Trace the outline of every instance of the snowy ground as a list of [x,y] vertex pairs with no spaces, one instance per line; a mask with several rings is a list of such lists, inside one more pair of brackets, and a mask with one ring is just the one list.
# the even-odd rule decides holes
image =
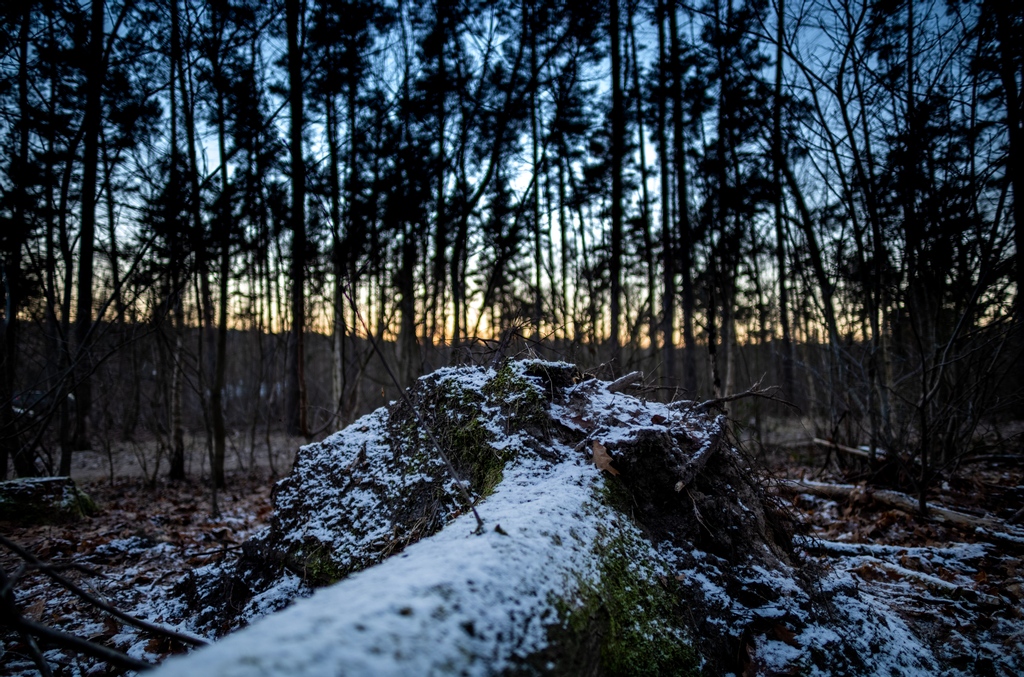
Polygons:
[[[210,518],[208,489],[202,483],[159,484],[152,489],[138,479],[121,480],[112,485],[105,481],[80,484],[100,506],[100,512],[76,524],[27,527],[4,525],[3,534],[41,559],[57,566],[60,573],[92,594],[140,618],[188,631],[187,619],[181,617],[171,588],[192,569],[232,555],[240,545],[267,522],[271,511],[271,482],[266,478],[234,473],[228,477],[230,489],[221,494],[222,515]],[[20,577],[15,588],[20,608],[30,618],[154,663],[186,648],[140,631],[96,610],[40,572],[29,569]],[[0,633],[0,675],[38,674],[21,637],[5,630]],[[94,659],[57,648],[45,652],[56,674],[80,675],[106,674],[106,667]],[[22,562],[11,553],[0,548],[0,564],[9,574],[20,569]]]

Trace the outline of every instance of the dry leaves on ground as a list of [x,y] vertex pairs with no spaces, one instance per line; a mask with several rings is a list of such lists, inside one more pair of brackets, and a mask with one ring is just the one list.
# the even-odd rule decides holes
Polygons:
[[[62,574],[93,595],[143,619],[162,624],[178,624],[182,619],[174,617],[174,601],[169,591],[191,568],[211,563],[231,552],[268,521],[271,511],[270,495],[272,482],[269,478],[239,474],[228,476],[228,488],[219,492],[220,516],[212,516],[209,486],[196,480],[179,483],[160,482],[153,488],[137,479],[81,484],[101,508],[96,515],[71,524],[36,526],[4,525],[7,537],[42,560],[55,565],[83,565],[94,573],[72,568],[63,569]],[[28,618],[107,646],[156,662],[185,648],[163,638],[150,636],[115,620],[69,592],[39,571],[26,571],[16,584],[17,605]],[[7,630],[0,632],[0,675],[36,674],[36,669],[22,638]],[[46,655],[56,674],[105,674],[107,667],[95,660],[51,648]],[[23,562],[11,552],[1,551],[0,564],[9,574],[17,571]]]

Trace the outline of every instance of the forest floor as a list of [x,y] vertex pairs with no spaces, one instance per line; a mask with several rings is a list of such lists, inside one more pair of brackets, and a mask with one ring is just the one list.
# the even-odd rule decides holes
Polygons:
[[[154,482],[166,476],[169,468],[168,454],[153,439],[107,443],[101,440],[91,451],[76,452],[73,456],[71,476],[78,483],[138,479]],[[280,433],[258,435],[255,439],[246,434],[238,433],[226,436],[225,470],[237,474],[272,475],[279,478],[289,472],[298,447],[308,442],[305,438],[285,435]],[[186,432],[184,436],[186,474],[191,477],[209,477],[209,457],[206,434],[201,432]]]
[[[246,454],[240,454],[219,497],[220,515],[212,516],[208,483],[198,479],[201,461],[192,464],[195,480],[173,483],[139,470],[119,473],[112,483],[104,467],[110,459],[98,457],[93,468],[82,458],[75,474],[80,485],[99,505],[98,513],[72,524],[41,526],[0,525],[0,532],[94,596],[145,619],[188,633],[188,619],[181,618],[173,589],[192,569],[227,557],[270,519],[273,477],[259,460],[244,469]],[[903,619],[937,642],[964,642],[965,651],[982,643],[997,654],[1002,641],[1010,653],[1024,641],[1024,620],[1005,618],[1024,600],[1024,568],[1020,554],[984,543],[977,533],[877,505],[861,495],[842,502],[804,494],[782,499],[791,504],[808,537],[835,544],[824,551],[808,548],[809,555],[828,567],[851,572],[878,593],[892,596]],[[26,617],[154,663],[188,647],[117,621],[62,587],[39,568],[26,567],[15,585],[18,605]],[[987,515],[1019,521],[1024,502],[1024,466],[1018,458],[1008,464],[991,461],[967,465],[941,483],[930,501],[973,515]],[[826,451],[778,447],[759,458],[776,477],[855,484],[864,469],[851,462],[840,469],[833,458],[825,467]],[[0,675],[38,674],[25,639],[5,629],[0,632]],[[110,675],[103,662],[71,651],[42,647],[56,675]],[[275,440],[277,474],[288,471],[297,444],[295,440]],[[0,549],[0,566],[11,575],[24,563],[7,549]],[[986,663],[966,663],[952,668],[984,675]],[[988,632],[994,623],[1008,624],[1022,630]],[[128,464],[128,452],[114,462]]]
[[[212,516],[208,483],[204,481],[170,482],[161,478],[153,485],[139,477],[110,480],[78,480],[79,486],[99,505],[99,512],[76,523],[35,526],[3,526],[5,536],[43,561],[60,566],[60,574],[95,596],[127,612],[155,623],[185,627],[163,603],[174,598],[173,587],[193,568],[209,564],[228,555],[269,521],[273,480],[264,472],[232,471],[227,476],[227,488],[219,494],[220,516]],[[188,647],[135,629],[97,610],[94,605],[65,589],[41,571],[29,569],[16,584],[19,607],[28,618],[118,650],[148,662],[157,662]],[[24,640],[8,631],[0,634],[0,675],[38,674]],[[107,674],[107,667],[99,660],[54,648],[45,653],[56,674],[80,675]],[[11,573],[23,563],[11,552],[1,550],[0,567]],[[87,567],[88,571],[67,566],[72,565]]]
[[[1002,540],[981,528],[948,523],[935,515],[935,508],[947,508],[989,525],[998,524],[1011,530],[1024,524],[1024,475],[1022,437],[1017,432],[1005,461],[992,460],[965,464],[945,476],[928,494],[929,518],[891,507],[874,498],[866,480],[871,474],[864,459],[828,455],[820,446],[774,450],[760,457],[773,477],[832,486],[856,487],[847,499],[835,500],[810,493],[780,492],[796,514],[807,557],[815,560],[827,570],[851,573],[864,591],[883,600],[910,628],[948,661],[942,674],[1013,675],[1019,669],[1024,643],[1024,541],[1018,537]],[[890,470],[888,478],[892,482],[900,473]]]

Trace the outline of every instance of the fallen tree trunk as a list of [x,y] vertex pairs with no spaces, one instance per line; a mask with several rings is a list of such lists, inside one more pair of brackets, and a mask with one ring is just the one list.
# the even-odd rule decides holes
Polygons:
[[884,461],[887,457],[887,453],[883,450],[877,450],[873,459],[870,452],[863,449],[855,448],[840,444],[832,441],[819,438],[813,438],[812,441],[816,445],[841,451],[847,454],[866,459]]
[[979,517],[933,504],[928,506],[926,513],[921,513],[918,500],[906,494],[892,490],[876,489],[863,485],[832,484],[802,480],[791,480],[781,479],[776,482],[777,490],[789,494],[807,494],[833,500],[857,503],[872,503],[943,523],[954,525],[975,533],[981,539],[1003,544],[1019,549],[1024,549],[1024,532],[1010,524],[989,516]]
[[0,482],[0,520],[24,524],[37,523],[45,524],[75,521],[95,511],[96,506],[89,496],[79,489],[71,477],[34,477],[9,480]]
[[[353,576],[244,631],[228,637],[211,650],[195,656],[205,674],[230,675],[278,674],[341,675],[433,674],[449,670],[456,674],[528,670],[556,659],[564,675],[599,660],[591,651],[601,632],[618,634],[608,642],[617,652],[610,659],[623,670],[640,666],[647,656],[663,658],[653,664],[697,667],[697,657],[684,627],[665,625],[649,637],[632,629],[634,615],[643,604],[670,619],[673,604],[651,565],[630,569],[626,562],[642,562],[654,555],[636,528],[627,527],[621,516],[611,516],[593,499],[601,479],[595,469],[579,464],[560,464],[550,468],[531,462],[508,472],[502,486],[479,507],[488,527],[479,535],[472,515],[463,515],[437,534],[408,547],[402,554]],[[165,675],[193,675],[194,661],[168,662]],[[566,647],[559,657],[544,655],[550,638]],[[574,622],[551,633],[561,613]],[[594,611],[604,604],[608,618]]]
[[[534,361],[491,368],[444,369],[420,380],[402,403],[367,416],[321,443],[301,448],[292,474],[277,486],[272,528],[246,546],[240,559],[198,570],[187,585],[197,628],[221,633],[245,625],[301,596],[311,596],[183,659],[171,659],[162,669],[164,675],[217,674],[221,675],[538,674],[760,674],[792,671],[903,674],[937,671],[934,655],[884,604],[858,594],[852,578],[824,577],[802,566],[791,545],[791,524],[740,453],[726,440],[725,419],[639,399],[604,381],[583,380],[571,365]],[[433,452],[417,421],[424,420],[445,450],[458,477]],[[472,493],[485,528],[480,532],[456,482]]]

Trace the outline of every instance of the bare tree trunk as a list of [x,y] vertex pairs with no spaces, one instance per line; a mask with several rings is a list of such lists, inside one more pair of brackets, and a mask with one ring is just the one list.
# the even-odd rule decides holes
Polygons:
[[[260,383],[266,387],[268,397],[261,398],[264,414],[264,441],[272,477],[277,476],[274,460],[274,455],[270,440],[270,428],[272,419],[269,399],[273,398],[278,379],[273,357],[276,350],[266,351],[266,342],[270,342],[272,349],[276,344],[276,337],[273,330],[273,284],[269,281],[270,273],[270,230],[267,222],[265,205],[261,194],[261,204],[259,229],[265,244],[257,266],[257,272],[260,282],[260,290],[265,292],[265,297],[261,294],[262,299],[259,315],[259,331]],[[256,426],[256,418],[259,414],[259,406],[254,413],[253,430]]]
[[90,23],[90,40],[88,54],[88,84],[83,124],[84,130],[84,143],[82,167],[80,240],[78,290],[75,325],[76,350],[75,359],[77,386],[75,390],[76,417],[74,449],[79,450],[90,449],[88,424],[92,398],[89,351],[88,344],[92,321],[93,269],[97,180],[98,146],[101,121],[101,98],[104,79],[103,54],[104,24],[104,2],[92,2]]
[[291,181],[292,201],[291,226],[293,236],[291,256],[291,298],[292,320],[287,359],[287,401],[286,408],[289,434],[308,436],[306,391],[304,371],[305,281],[306,238],[305,221],[305,169],[302,144],[302,134],[304,119],[303,107],[302,62],[302,48],[300,44],[300,15],[303,5],[302,0],[286,0],[285,5],[287,36],[287,60],[289,88]]
[[[1024,67],[1019,58],[1020,46],[1014,39],[1014,21],[1015,9],[1019,20],[1019,8],[998,2],[992,2],[996,13],[996,29],[1000,47],[999,60],[999,77],[1004,90],[1008,146],[1006,169],[1013,192],[1014,241],[1016,252],[1016,286],[1015,309],[1018,323],[1024,325],[1024,96],[1017,82],[1024,81]],[[1024,361],[1018,369],[1019,382],[1024,384]]]
[[[169,367],[172,371],[171,386],[168,403],[171,444],[170,465],[168,477],[173,480],[185,480],[185,456],[181,409],[181,395],[184,377],[182,372],[183,316],[181,305],[183,282],[178,268],[183,260],[181,250],[185,244],[178,242],[178,235],[172,235],[170,280],[167,302],[170,306],[175,339],[173,352]],[[177,74],[185,120],[191,190],[191,228],[197,230],[202,227],[199,201],[198,162],[195,145],[194,101],[190,95],[183,61],[177,0],[171,0],[172,33],[171,76]],[[177,149],[175,144],[172,148],[171,186],[178,184]],[[178,206],[169,203],[167,219],[170,223],[179,218]],[[172,80],[169,89],[174,90],[175,84]],[[173,121],[172,131],[176,129],[176,121]],[[206,276],[201,274],[201,280],[206,281]]]
[[530,90],[531,164],[532,173],[531,208],[532,212],[531,227],[533,238],[534,279],[532,319],[534,340],[539,341],[541,337],[541,325],[543,312],[542,295],[542,258],[540,184],[539,133],[537,97],[537,83],[538,71],[536,25],[536,1],[530,3],[530,9],[523,8],[523,33],[529,35],[531,84]]
[[[70,429],[71,415],[67,394],[71,386],[68,340],[68,313],[65,309],[70,307],[69,284],[65,283],[64,288],[67,305],[57,302],[57,257],[56,248],[59,247],[67,278],[73,278],[73,263],[66,231],[66,215],[58,210],[54,200],[53,189],[57,184],[54,168],[56,153],[56,130],[47,130],[46,144],[47,152],[44,167],[44,184],[49,187],[46,192],[47,204],[45,266],[45,291],[47,307],[46,321],[53,358],[50,367],[50,387],[54,389],[60,399],[58,407],[58,442],[63,466],[65,456],[69,467],[72,453]],[[56,115],[56,97],[53,93],[59,76],[57,66],[51,64],[48,81],[51,95],[47,103],[47,112],[52,120]],[[54,30],[52,13],[47,13],[47,29]],[[62,181],[60,191],[62,202],[65,191]],[[137,383],[137,374],[133,373],[133,382]],[[67,168],[73,164],[68,161]]]
[[9,251],[0,252],[0,306],[3,314],[0,320],[0,479],[7,479],[8,458],[13,459],[15,472],[20,476],[30,476],[36,473],[30,450],[21,448],[19,431],[13,408],[16,380],[16,362],[19,356],[19,314],[21,303],[21,273],[22,245],[29,233],[25,179],[29,154],[28,52],[32,11],[32,2],[27,0],[22,7],[23,15],[19,33],[18,78],[18,104],[19,110],[17,155],[12,160],[10,174],[15,180],[12,228],[15,236],[8,238]]
[[401,262],[398,273],[400,328],[397,348],[402,388],[409,386],[412,382],[418,369],[419,358],[416,331],[415,279],[416,255],[416,241],[413,227],[406,222],[403,226],[401,250]]
[[[15,366],[18,356],[18,323],[17,318],[18,298],[16,289],[19,282],[20,256],[11,251],[12,256],[0,262],[0,300],[4,313],[0,327],[0,479],[6,479],[8,460],[12,458],[15,472],[20,477],[36,475],[33,459],[21,446],[18,425],[13,409],[13,403],[15,380]],[[18,252],[20,253],[20,243],[16,243]]]
[[[68,223],[68,205],[74,164],[71,160],[84,132],[84,126],[72,141],[61,180],[57,212],[58,236],[62,264],[66,273],[60,305],[60,320],[54,324],[59,326],[58,339],[59,349],[59,374],[70,382],[69,390],[74,388],[74,363],[72,357],[71,316],[74,258]],[[77,414],[72,410],[68,397],[62,397],[60,409],[59,432],[61,451],[61,467],[70,468],[72,454],[74,447],[74,420]]]
[[540,186],[542,170],[541,148],[537,94],[538,67],[537,40],[538,6],[536,0],[523,3],[521,15],[522,43],[528,46],[530,58],[530,75],[528,97],[530,136],[530,183],[527,188],[529,215],[529,235],[532,241],[532,282],[530,286],[531,297],[530,314],[531,336],[534,341],[539,341],[542,335],[541,328],[543,317],[542,273],[543,269],[542,257],[541,206]]
[[226,451],[226,429],[224,395],[227,354],[227,315],[229,279],[231,271],[230,251],[232,223],[230,184],[228,178],[226,136],[226,114],[224,96],[225,81],[222,68],[221,37],[225,18],[215,9],[212,15],[213,31],[218,37],[212,51],[213,78],[216,90],[217,124],[221,188],[219,216],[220,256],[218,314],[216,341],[216,363],[210,399],[213,429],[213,451],[211,459],[211,475],[212,509],[214,515],[220,511],[217,502],[217,489],[226,486],[224,471]]
[[185,456],[182,409],[183,405],[184,372],[182,363],[184,351],[184,321],[181,295],[183,284],[175,279],[172,290],[174,345],[171,361],[172,379],[170,397],[170,415],[168,423],[171,431],[171,450],[169,478],[173,480],[184,480],[186,476],[185,467]]
[[718,351],[718,341],[719,331],[715,282],[718,267],[714,256],[708,272],[709,281],[707,285],[708,294],[707,311],[708,359],[710,370],[713,397],[718,398],[722,396]]
[[[724,352],[725,373],[724,386],[721,394],[726,396],[734,393],[736,373],[735,367],[736,349],[735,313],[736,279],[735,265],[730,265],[729,270],[723,271],[722,310],[722,344]],[[737,261],[737,257],[731,255],[727,258],[731,263]]]
[[668,7],[670,23],[671,56],[673,75],[673,117],[674,157],[676,173],[676,218],[678,222],[678,237],[677,248],[682,282],[683,342],[684,346],[683,387],[689,397],[696,397],[697,385],[696,346],[693,328],[693,319],[695,308],[695,299],[693,283],[693,254],[694,244],[689,212],[688,183],[683,125],[683,96],[680,41],[677,14],[677,9],[674,5]]
[[[67,394],[69,388],[67,330],[62,324],[67,318],[57,299],[57,260],[56,247],[60,246],[63,257],[66,234],[63,230],[63,219],[53,217],[58,213],[54,199],[54,190],[58,184],[54,171],[56,159],[56,130],[50,129],[45,133],[46,156],[43,173],[46,187],[46,232],[45,265],[46,326],[49,334],[49,349],[52,355],[49,367],[49,381],[60,399],[58,407],[58,443],[62,459],[67,455],[69,462],[71,457],[69,408]],[[48,86],[51,93],[46,105],[51,120],[56,116],[57,99],[55,92],[60,70],[52,62],[47,74]],[[69,278],[73,277],[73,261],[65,255],[65,275]],[[54,31],[53,12],[46,12],[47,31]],[[26,3],[26,12],[32,3]],[[27,104],[27,89],[24,94]],[[59,224],[60,230],[54,228]]]
[[662,354],[664,381],[671,386],[676,383],[678,367],[675,340],[676,278],[676,239],[671,220],[671,194],[670,155],[666,127],[668,112],[668,60],[665,27],[667,9],[665,0],[658,0],[656,8],[656,18],[658,34],[658,59],[659,87],[661,94],[658,98],[658,119],[656,132],[659,157],[660,183],[660,204],[662,251],[663,281],[662,308]]
[[[448,3],[439,2],[435,4],[435,31],[440,31],[438,42],[437,67],[438,78],[442,85],[439,89],[435,89],[433,94],[436,98],[437,112],[438,154],[436,158],[436,177],[434,247],[433,267],[430,279],[433,285],[433,292],[429,300],[429,318],[430,324],[427,335],[436,346],[438,341],[444,342],[446,330],[445,321],[446,314],[448,227],[445,198],[445,189],[447,162],[446,145],[447,123],[447,66],[446,55],[449,14]],[[453,284],[459,283],[453,279]]]
[[623,164],[625,133],[624,108],[621,77],[621,43],[619,0],[610,0],[609,29],[611,44],[611,73],[612,83],[611,140],[612,185],[611,194],[611,246],[609,271],[611,279],[610,322],[610,333],[611,361],[616,372],[624,369],[621,341],[622,310],[621,306],[622,286],[623,191]]
[[[401,261],[397,275],[397,286],[400,297],[398,304],[400,317],[399,334],[396,349],[401,387],[410,386],[420,367],[420,357],[416,331],[416,311],[415,288],[417,257],[417,233],[413,224],[405,220],[402,225]],[[412,59],[408,51],[408,42],[404,0],[398,0],[403,54],[402,102],[407,105],[411,102],[410,84]],[[402,144],[407,150],[411,145],[409,124],[405,121],[402,128]],[[402,174],[405,178],[409,178],[410,170],[403,159],[401,167]]]
[[333,427],[341,427],[343,392],[345,377],[345,353],[344,346],[346,331],[345,310],[346,306],[345,291],[345,280],[347,272],[344,257],[341,219],[339,153],[337,134],[337,118],[335,97],[329,94],[324,103],[326,111],[326,132],[328,148],[329,205],[332,234],[332,260],[335,285],[334,292],[333,322],[334,326],[332,340],[333,362],[332,377]]
[[650,198],[648,184],[648,170],[646,156],[646,139],[644,121],[642,92],[640,84],[640,71],[634,25],[634,13],[632,5],[627,16],[628,31],[630,43],[633,79],[633,93],[636,117],[640,178],[643,251],[647,277],[647,292],[648,338],[652,355],[657,355],[658,327],[655,297],[656,277],[650,208]]
[[468,327],[465,281],[465,273],[468,268],[469,248],[469,212],[464,209],[458,220],[450,266],[452,280],[453,332],[451,342],[452,347],[457,349],[460,345],[463,323]]
[[107,159],[107,144],[104,136],[103,148],[104,152],[104,174],[103,189],[105,200],[107,219],[107,232],[109,244],[107,259],[110,267],[113,301],[115,312],[115,322],[123,329],[126,309],[122,292],[119,266],[120,260],[117,241],[116,226],[116,201],[113,183],[113,162]]
[[575,338],[575,332],[570,333],[570,326],[577,310],[575,304],[570,305],[569,292],[569,240],[571,229],[571,216],[567,207],[567,199],[564,164],[559,156],[557,157],[559,216],[560,259],[560,288],[562,300],[562,336],[564,343]]
[[[728,362],[728,346],[731,297],[728,288],[728,278],[731,274],[733,260],[731,256],[732,245],[728,219],[730,207],[725,198],[729,181],[727,159],[729,152],[730,122],[727,105],[730,86],[731,64],[722,35],[728,26],[728,14],[732,2],[726,2],[727,18],[722,20],[722,0],[713,0],[715,48],[715,55],[718,83],[716,110],[715,168],[714,211],[713,227],[718,233],[718,252],[711,254],[719,258],[715,275],[709,275],[710,284],[717,289],[721,320],[718,329],[726,352],[723,356],[709,332],[709,351],[713,355],[712,366],[715,398],[724,395],[721,379],[722,373]],[[709,299],[709,307],[715,306],[714,301]],[[719,309],[712,308],[716,313]]]
[[783,157],[782,134],[782,107],[783,47],[785,24],[785,0],[777,0],[776,17],[777,21],[772,146],[773,159],[772,164],[772,173],[774,192],[774,212],[776,243],[776,261],[779,291],[779,315],[782,332],[782,377],[783,389],[788,397],[799,400],[795,391],[795,383],[793,371],[793,348],[791,334],[789,312],[789,294],[787,282],[787,261],[785,225],[782,212],[783,194],[783,186],[780,167]]
[[218,513],[216,490],[226,486],[224,470],[226,451],[226,424],[224,394],[226,377],[228,328],[227,323],[228,284],[231,271],[230,260],[230,242],[228,234],[222,234],[219,279],[218,318],[216,338],[216,364],[210,402],[212,413],[214,440],[211,462],[213,501],[213,512]]

